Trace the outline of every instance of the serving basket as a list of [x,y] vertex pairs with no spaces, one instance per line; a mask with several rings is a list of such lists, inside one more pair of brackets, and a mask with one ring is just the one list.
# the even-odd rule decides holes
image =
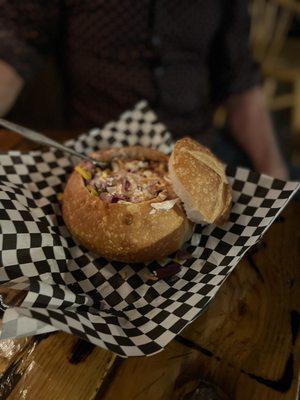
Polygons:
[[[233,190],[233,206],[228,222],[222,227],[197,225],[193,235],[180,255],[174,254],[165,259],[145,264],[129,264],[118,262],[110,262],[86,250],[71,237],[63,221],[60,202],[57,195],[62,192],[67,178],[71,171],[73,160],[54,150],[24,153],[13,151],[0,155],[0,286],[26,291],[24,298],[17,308],[8,305],[4,312],[1,339],[33,335],[59,330],[74,334],[96,345],[107,349],[123,357],[151,355],[160,351],[189,324],[197,318],[217,293],[222,284],[246,252],[257,243],[299,187],[299,183],[282,181],[241,168],[227,169],[227,175]],[[66,143],[78,151],[86,153],[105,147],[133,145],[151,146],[169,154],[172,148],[172,137],[145,101],[141,101],[131,110],[124,112],[117,121],[110,122],[101,129],[94,129]],[[169,268],[171,264],[179,266],[177,275],[164,279],[152,280],[153,272],[159,268]]]

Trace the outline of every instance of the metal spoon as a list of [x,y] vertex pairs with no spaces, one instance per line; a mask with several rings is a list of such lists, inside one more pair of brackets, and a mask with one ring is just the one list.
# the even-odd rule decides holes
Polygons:
[[11,122],[4,119],[0,118],[0,125],[10,130],[18,133],[24,137],[30,140],[49,147],[53,147],[64,152],[85,160],[92,162],[96,166],[100,167],[102,169],[109,167],[109,163],[102,162],[91,157],[82,154],[51,139],[44,135],[24,127]]

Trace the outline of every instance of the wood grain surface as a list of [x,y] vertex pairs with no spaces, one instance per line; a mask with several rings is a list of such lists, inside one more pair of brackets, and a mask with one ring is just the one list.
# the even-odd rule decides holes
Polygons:
[[[271,227],[261,242],[236,268],[222,286],[216,297],[203,314],[179,335],[163,352],[148,358],[132,358],[124,360],[68,334],[60,333],[15,340],[0,341],[0,400],[6,400],[116,400],[187,400],[191,392],[202,382],[200,387],[205,388],[203,380],[220,387],[230,400],[296,400],[299,382],[300,348],[299,330],[300,320],[300,204],[292,203]],[[0,135],[0,151],[11,149],[27,150],[32,147],[30,143],[13,134],[2,131]],[[64,140],[74,135],[67,132],[57,133],[51,137]],[[6,301],[14,301],[16,294],[0,290]],[[198,399],[212,398],[207,395]]]
[[90,400],[94,399],[106,376],[109,372],[115,360],[113,353],[98,348],[94,348],[91,344],[83,342],[72,336],[61,332],[33,342],[32,346],[26,351],[15,370],[13,377],[17,377],[9,396],[8,399],[12,400],[27,399],[49,399],[54,400],[85,399]]
[[[281,216],[266,235],[256,254],[249,254],[236,268],[220,289],[214,301],[200,317],[186,329],[161,353],[148,359],[127,359],[116,373],[114,380],[104,399],[109,400],[141,399],[146,400],[180,399],[197,386],[197,382],[201,377],[216,384],[226,392],[230,399],[247,400],[259,400],[296,399],[298,387],[300,355],[300,341],[298,336],[300,319],[300,232],[298,227],[300,219],[300,205],[290,205],[284,214],[284,220]],[[117,397],[118,389],[122,384],[123,391]],[[129,376],[135,376],[134,381]]]

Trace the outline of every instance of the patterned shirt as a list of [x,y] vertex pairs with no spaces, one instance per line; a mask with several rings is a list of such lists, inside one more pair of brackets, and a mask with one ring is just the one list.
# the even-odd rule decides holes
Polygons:
[[140,100],[147,99],[170,129],[177,135],[187,134],[192,135],[209,128],[214,107],[232,94],[244,91],[259,83],[259,71],[250,54],[248,41],[249,25],[248,0],[37,0],[0,0],[0,58],[12,65],[25,80],[33,75],[47,55],[51,54],[56,56],[63,75],[70,119],[77,125],[100,126]]

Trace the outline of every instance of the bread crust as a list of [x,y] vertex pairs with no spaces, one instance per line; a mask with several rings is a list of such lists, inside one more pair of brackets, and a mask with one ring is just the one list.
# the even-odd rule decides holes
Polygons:
[[190,138],[183,138],[176,142],[175,146],[169,161],[169,174],[173,184],[173,189],[183,202],[188,217],[195,223],[213,223],[221,226],[228,218],[230,211],[232,199],[231,188],[226,177],[224,165],[209,149],[194,140]]
[[[68,181],[63,196],[62,212],[65,223],[72,235],[83,245],[88,249],[110,260],[129,262],[133,263],[151,261],[163,258],[180,248],[184,242],[190,238],[193,230],[193,223],[189,221],[181,205],[177,204],[168,211],[158,210],[153,214],[149,214],[153,209],[150,203],[161,202],[158,198],[138,203],[111,203],[103,201],[89,192],[85,186],[84,181],[80,174],[74,171]],[[114,148],[91,154],[96,158],[103,161],[109,161],[114,157],[124,154],[133,159],[163,161],[168,162],[168,156],[154,149],[133,146],[119,149]],[[170,189],[168,198],[174,198],[174,194]]]

